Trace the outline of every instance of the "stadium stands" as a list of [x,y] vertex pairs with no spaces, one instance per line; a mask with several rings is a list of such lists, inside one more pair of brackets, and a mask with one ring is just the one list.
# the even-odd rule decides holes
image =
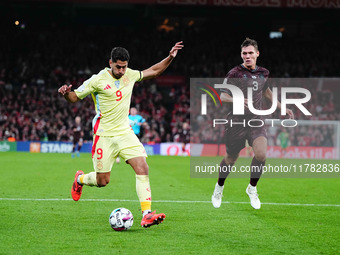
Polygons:
[[[109,53],[113,46],[123,46],[129,50],[131,55],[130,68],[143,70],[165,57],[173,42],[183,40],[186,47],[166,72],[166,75],[181,75],[187,81],[183,84],[174,83],[166,86],[159,84],[157,80],[145,81],[135,87],[132,102],[147,121],[148,125],[144,128],[141,140],[147,143],[173,141],[175,135],[181,127],[183,122],[190,122],[189,110],[190,106],[189,77],[223,77],[228,69],[240,63],[239,45],[245,34],[237,33],[236,39],[223,33],[218,33],[210,27],[208,18],[202,21],[198,25],[188,26],[181,24],[172,31],[157,30],[157,23],[162,17],[151,18],[156,24],[148,26],[132,25],[123,29],[118,26],[108,26],[96,25],[96,20],[89,24],[72,23],[68,26],[58,25],[51,21],[43,26],[9,29],[9,37],[1,41],[0,86],[0,140],[14,139],[23,141],[30,140],[68,141],[71,136],[71,128],[75,115],[81,115],[84,128],[85,140],[91,141],[92,118],[95,114],[91,97],[73,105],[68,104],[57,92],[57,88],[64,83],[72,84],[74,89],[92,75],[108,65]],[[336,77],[340,74],[336,64],[339,58],[336,40],[328,40],[327,45],[319,43],[323,38],[304,39],[293,37],[272,40],[260,33],[255,39],[259,40],[261,56],[258,63],[270,69],[272,77]],[[316,114],[311,118],[325,120],[340,120],[340,102],[333,97],[339,87],[331,86],[326,89],[315,88],[317,92],[313,96],[310,106]],[[308,142],[295,132],[306,133],[306,130],[295,131],[293,144],[319,144],[323,146],[329,146],[328,131],[315,130],[308,133],[315,139]],[[192,123],[192,138],[203,143],[215,142],[218,137],[197,127],[197,123]],[[238,29],[235,25],[234,32]]]

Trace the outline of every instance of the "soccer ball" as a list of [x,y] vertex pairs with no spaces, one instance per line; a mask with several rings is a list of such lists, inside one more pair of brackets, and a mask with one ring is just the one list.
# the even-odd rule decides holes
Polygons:
[[118,208],[114,210],[113,210],[109,218],[109,222],[112,228],[116,231],[122,231],[130,229],[133,224],[133,216],[130,210],[129,210],[125,208]]

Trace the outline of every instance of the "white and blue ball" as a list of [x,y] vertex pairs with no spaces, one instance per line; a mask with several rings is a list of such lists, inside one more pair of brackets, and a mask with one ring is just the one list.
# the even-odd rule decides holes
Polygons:
[[131,228],[133,224],[133,216],[130,210],[129,210],[125,208],[118,208],[114,210],[113,210],[109,218],[109,222],[112,228],[116,231],[122,231],[127,230]]

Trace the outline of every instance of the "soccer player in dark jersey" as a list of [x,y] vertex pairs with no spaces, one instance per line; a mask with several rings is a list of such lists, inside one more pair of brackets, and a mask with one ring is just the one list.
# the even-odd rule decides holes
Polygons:
[[73,131],[73,148],[71,156],[74,158],[76,152],[77,157],[81,156],[80,155],[79,152],[83,144],[83,132],[81,126],[81,119],[78,115],[75,119],[75,124],[72,129]]
[[[230,112],[227,118],[229,122],[239,123],[246,122],[251,119],[255,119],[262,120],[261,116],[258,116],[250,112],[248,108],[247,89],[251,86],[253,94],[252,99],[254,108],[259,110],[262,109],[262,103],[263,97],[272,102],[273,98],[272,92],[267,83],[269,72],[266,68],[255,65],[259,56],[258,46],[257,41],[247,38],[241,45],[241,56],[243,63],[235,67],[229,71],[226,77],[225,83],[234,85],[241,89],[245,97],[244,101],[245,111],[245,115],[234,115]],[[262,173],[262,168],[265,164],[267,148],[267,136],[265,127],[253,127],[236,124],[227,128],[226,133],[226,146],[227,150],[225,156],[220,163],[221,169],[229,169],[235,164],[240,152],[245,146],[246,139],[253,150],[254,156],[251,165],[251,169],[256,169],[260,171],[251,171],[250,182],[246,190],[250,200],[251,206],[255,209],[260,209],[261,205],[258,195],[256,185]],[[226,179],[230,171],[220,171],[218,181],[215,186],[214,192],[212,196],[212,203],[215,208],[219,208],[221,204],[224,185]],[[232,103],[233,99],[231,91],[222,88],[220,97],[223,102]],[[290,118],[294,118],[293,112],[287,108],[286,113]],[[279,101],[277,107],[281,108]]]

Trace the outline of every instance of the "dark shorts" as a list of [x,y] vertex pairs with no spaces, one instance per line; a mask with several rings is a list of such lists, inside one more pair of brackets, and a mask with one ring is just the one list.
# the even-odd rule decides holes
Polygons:
[[73,144],[75,145],[79,143],[79,142],[83,142],[83,138],[79,136],[74,136],[73,140]]
[[226,136],[226,149],[228,154],[231,155],[235,155],[239,153],[245,146],[246,140],[248,140],[249,145],[252,146],[254,140],[259,137],[262,136],[266,138],[267,138],[267,134],[266,129],[263,125],[263,127],[245,127],[236,125],[232,127],[228,127],[225,134]]

